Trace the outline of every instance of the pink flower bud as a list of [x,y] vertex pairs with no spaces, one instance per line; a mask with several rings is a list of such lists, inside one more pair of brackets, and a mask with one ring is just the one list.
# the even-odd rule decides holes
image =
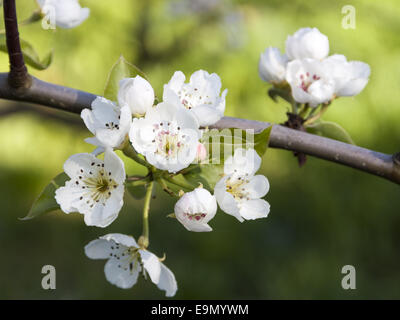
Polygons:
[[197,147],[197,153],[196,157],[197,161],[201,162],[207,158],[207,150],[203,143],[199,143]]

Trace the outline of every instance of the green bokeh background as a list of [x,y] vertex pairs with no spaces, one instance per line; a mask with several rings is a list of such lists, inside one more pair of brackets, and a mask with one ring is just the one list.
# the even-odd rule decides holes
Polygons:
[[[285,120],[286,105],[282,102],[275,104],[265,96],[268,85],[260,80],[257,72],[258,54],[268,46],[284,47],[286,37],[302,27],[317,27],[330,38],[331,53],[343,53],[351,60],[366,61],[372,68],[371,80],[365,90],[356,97],[339,99],[330,107],[324,119],[335,121],[347,129],[358,145],[392,154],[400,149],[400,36],[400,7],[397,0],[333,1],[225,1],[209,13],[172,15],[168,1],[86,0],[80,2],[91,9],[91,17],[78,28],[67,30],[43,30],[40,23],[22,27],[19,33],[43,55],[54,47],[54,62],[48,70],[31,72],[42,79],[101,95],[109,69],[121,54],[145,71],[158,95],[175,70],[181,70],[188,75],[201,68],[220,75],[224,88],[228,88],[226,115],[281,123]],[[268,219],[241,223],[220,211],[212,222],[213,233],[188,233],[178,222],[164,217],[172,211],[173,201],[160,192],[152,204],[150,221],[151,243],[150,250],[161,256],[166,253],[166,263],[175,273],[179,288],[176,299],[309,299],[400,298],[400,195],[398,186],[385,180],[322,160],[309,158],[306,167],[299,169],[291,152],[269,149],[263,160],[261,172],[270,179],[271,189],[266,198],[272,206]],[[103,274],[104,262],[86,259],[83,246],[94,238],[110,232],[119,232],[139,236],[141,229],[141,202],[125,196],[126,203],[117,220],[105,230],[84,225],[82,216],[57,212],[29,221],[19,221],[28,211],[33,200],[50,179],[61,171],[64,162],[71,154],[93,150],[82,139],[91,136],[77,117],[48,109],[44,115],[34,112],[18,112],[0,116],[0,299],[155,299],[165,297],[156,287],[142,278],[131,290],[121,290],[109,284]],[[41,267],[47,264],[55,265],[57,272],[57,290],[46,291],[41,288]],[[357,273],[357,290],[341,289],[342,267],[348,264],[355,266]],[[352,4],[356,9],[356,29],[343,29],[341,7]],[[34,8],[34,0],[17,0],[19,19],[27,18]],[[6,71],[8,67],[7,55],[0,55],[0,70]],[[21,103],[1,101],[0,108],[19,107]],[[137,173],[139,168],[127,163],[127,172]]]

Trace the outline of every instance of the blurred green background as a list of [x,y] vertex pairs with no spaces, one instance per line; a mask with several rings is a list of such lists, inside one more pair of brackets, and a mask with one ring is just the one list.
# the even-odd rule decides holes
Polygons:
[[[285,120],[286,105],[282,102],[275,104],[265,96],[268,86],[260,80],[257,70],[259,54],[268,46],[284,47],[286,37],[302,27],[317,27],[330,38],[331,53],[342,53],[352,60],[360,60],[370,64],[372,72],[369,84],[359,96],[339,99],[330,107],[323,119],[336,121],[346,128],[357,144],[386,153],[400,152],[400,36],[400,7],[397,1],[319,1],[309,0],[287,1],[194,1],[86,0],[80,2],[91,9],[91,17],[78,28],[67,30],[43,30],[40,23],[22,27],[19,33],[43,55],[54,47],[54,62],[46,72],[31,70],[34,75],[45,80],[101,95],[109,69],[121,54],[147,74],[158,95],[162,96],[162,85],[168,81],[176,69],[188,75],[201,68],[220,75],[224,88],[228,88],[226,115],[281,123]],[[164,217],[173,209],[173,200],[160,192],[152,204],[150,221],[151,245],[149,249],[160,256],[167,254],[166,265],[172,269],[178,281],[177,299],[309,299],[400,298],[400,195],[398,186],[385,180],[311,157],[305,167],[299,169],[291,152],[269,149],[264,159],[261,172],[270,179],[271,189],[266,198],[272,206],[268,219],[241,223],[220,211],[211,223],[214,231],[210,233],[189,233],[175,220]],[[143,299],[164,298],[163,293],[143,277],[131,290],[121,290],[109,284],[103,274],[104,261],[93,261],[85,257],[82,247],[94,238],[110,232],[120,232],[138,236],[141,231],[141,203],[126,194],[126,203],[118,219],[105,230],[85,226],[81,214],[67,215],[57,212],[29,221],[19,221],[28,211],[33,200],[50,179],[61,171],[64,162],[71,154],[93,150],[82,139],[90,135],[78,117],[43,108],[27,112],[21,103],[0,101],[0,299]],[[44,291],[41,287],[41,267],[47,264],[55,265],[57,272],[57,290]],[[348,264],[355,266],[357,273],[357,290],[341,289],[342,267]],[[356,8],[356,29],[343,30],[341,7],[351,4]],[[27,18],[35,7],[34,0],[17,0],[19,19]],[[9,58],[3,52],[0,57],[0,70],[7,71]],[[127,163],[127,172],[137,173],[139,168]]]

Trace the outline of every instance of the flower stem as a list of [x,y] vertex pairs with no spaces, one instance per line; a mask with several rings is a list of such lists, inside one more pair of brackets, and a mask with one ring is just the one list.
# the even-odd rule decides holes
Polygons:
[[150,169],[152,168],[152,166],[139,156],[139,155],[129,143],[122,149],[122,150],[124,154],[125,155],[140,164]]
[[192,190],[197,187],[187,183],[182,181],[178,181],[173,177],[172,177],[167,174],[163,176],[164,179],[169,182],[184,189]]
[[145,201],[143,209],[143,228],[142,235],[139,240],[139,245],[140,245],[145,248],[147,248],[149,244],[149,217],[150,201],[151,199],[154,182],[155,181],[150,181],[147,187],[145,198]]
[[328,104],[323,104],[319,111],[316,115],[312,116],[311,117],[311,113],[309,116],[306,120],[304,124],[305,125],[309,125],[311,124],[320,118],[327,110],[329,106],[329,102]]
[[168,193],[170,196],[177,197],[179,196],[177,195],[170,189],[168,187],[165,182],[162,178],[160,178],[156,180],[160,185],[166,193]]

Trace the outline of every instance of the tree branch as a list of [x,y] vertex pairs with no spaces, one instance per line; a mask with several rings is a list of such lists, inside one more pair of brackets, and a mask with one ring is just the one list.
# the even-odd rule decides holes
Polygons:
[[[384,178],[397,184],[400,184],[400,154],[390,155],[377,152],[371,150],[315,135],[295,130],[279,125],[274,125],[271,133],[269,147],[276,148],[299,152],[354,168]],[[8,84],[8,73],[0,73],[0,98],[10,100],[33,103],[78,114],[85,108],[90,108],[92,101],[97,97],[93,94],[45,82],[33,77],[31,87],[15,89]],[[259,121],[241,119],[228,117],[225,117],[212,127],[219,129],[228,128],[253,129],[258,133],[272,124]]]
[[31,83],[31,79],[26,67],[20,44],[15,0],[5,0],[3,5],[4,13],[4,18],[6,37],[6,42],[8,51],[10,67],[10,71],[8,79],[10,86],[16,88],[25,87],[29,87]]

